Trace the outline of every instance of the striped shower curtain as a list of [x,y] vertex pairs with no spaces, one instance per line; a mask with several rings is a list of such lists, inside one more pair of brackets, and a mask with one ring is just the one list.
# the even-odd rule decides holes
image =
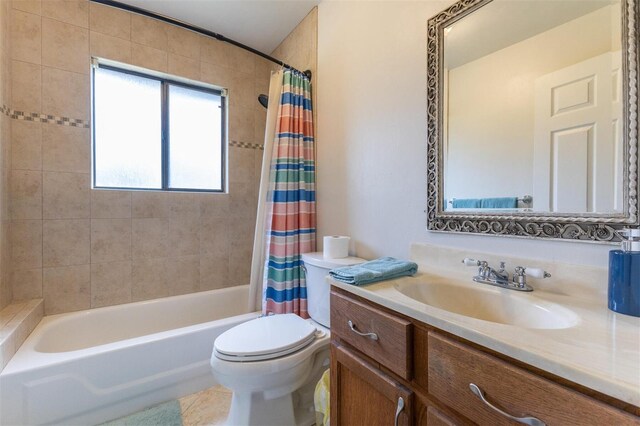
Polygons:
[[304,318],[308,318],[305,274],[301,265],[301,254],[314,251],[316,243],[315,191],[315,172],[313,119],[311,97],[311,86],[308,77],[296,71],[285,70],[282,74],[282,88],[276,123],[276,132],[272,150],[270,175],[267,196],[265,263],[263,283],[263,313],[267,314],[294,313]]

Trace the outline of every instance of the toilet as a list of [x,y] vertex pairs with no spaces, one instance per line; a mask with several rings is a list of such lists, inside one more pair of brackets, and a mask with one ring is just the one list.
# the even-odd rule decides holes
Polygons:
[[366,260],[354,257],[338,259],[324,259],[323,253],[317,252],[302,255],[303,267],[306,273],[307,302],[310,319],[304,319],[294,314],[273,315],[261,317],[236,326],[223,333],[215,340],[211,361],[212,372],[217,382],[232,390],[233,394],[229,414],[226,421],[226,425],[258,425],[262,426],[311,425],[315,423],[314,394],[315,387],[322,374],[329,366],[329,345],[330,339],[329,324],[329,299],[330,287],[325,278],[330,269],[362,263]]

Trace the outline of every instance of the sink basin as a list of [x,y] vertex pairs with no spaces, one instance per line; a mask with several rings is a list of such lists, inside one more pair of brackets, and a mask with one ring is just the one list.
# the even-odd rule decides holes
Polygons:
[[427,282],[405,281],[395,285],[395,289],[407,297],[424,304],[453,313],[485,321],[532,329],[559,329],[572,327],[578,323],[578,316],[572,311],[560,305],[539,299],[529,293],[525,294],[511,290],[492,287],[481,284],[462,285],[440,282]]

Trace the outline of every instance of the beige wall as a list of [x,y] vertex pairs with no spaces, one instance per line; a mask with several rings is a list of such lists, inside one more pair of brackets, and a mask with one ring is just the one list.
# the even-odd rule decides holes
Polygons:
[[318,5],[318,77],[321,84],[316,87],[316,103],[320,117],[318,124],[318,202],[319,236],[335,234],[352,235],[352,251],[363,257],[370,258],[385,255],[408,257],[410,242],[427,242],[476,251],[505,254],[517,252],[519,256],[581,264],[606,265],[609,246],[603,245],[436,233],[426,231],[426,62],[426,27],[428,18],[450,5],[453,1],[325,2]]
[[280,44],[270,55],[292,66],[301,71],[311,70],[312,74],[312,88],[317,82],[317,42],[318,20],[318,9],[316,6]]
[[12,194],[13,266],[12,289],[15,300],[44,297],[46,314],[84,309],[248,283],[257,196],[258,172],[263,152],[255,145],[263,142],[265,112],[256,101],[257,93],[268,92],[269,64],[244,50],[161,22],[85,1],[41,1],[14,0],[11,15],[13,50],[12,109],[29,113],[33,112],[88,121],[90,116],[90,55],[98,56],[229,88],[229,194],[209,194],[90,190],[90,129],[43,122],[13,120]]
[[9,107],[10,99],[11,78],[10,74],[11,66],[9,19],[11,9],[9,1],[0,1],[0,310],[12,301],[12,295],[10,277],[11,273],[10,264],[10,231],[9,180],[11,165],[11,146],[10,142],[11,132],[11,123]]
[[[449,118],[447,169],[445,192],[445,199],[532,195],[533,189],[533,174],[535,83],[539,77],[610,51],[614,47],[619,49],[620,30],[619,25],[614,32],[611,26],[612,22],[619,22],[619,7],[608,6],[456,68],[449,70],[448,113]],[[617,47],[612,41],[618,41]]]

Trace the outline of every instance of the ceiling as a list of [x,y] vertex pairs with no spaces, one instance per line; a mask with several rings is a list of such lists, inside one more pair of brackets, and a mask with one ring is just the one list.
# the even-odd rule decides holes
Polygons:
[[449,68],[454,68],[516,43],[604,7],[614,4],[619,6],[620,0],[495,0],[450,26],[451,30],[445,34],[446,40],[445,44],[447,53],[446,63]]
[[121,2],[189,23],[220,34],[268,54],[272,52],[281,42],[314,7],[321,1],[319,0],[145,0],[118,0]]

